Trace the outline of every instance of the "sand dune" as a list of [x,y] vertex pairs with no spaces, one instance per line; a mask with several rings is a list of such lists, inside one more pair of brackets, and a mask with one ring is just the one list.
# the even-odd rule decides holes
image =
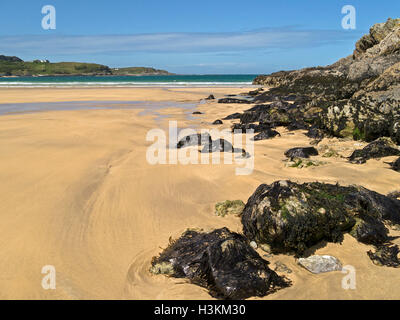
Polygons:
[[[240,220],[234,217],[221,218],[214,215],[215,202],[231,199],[247,200],[259,184],[281,180],[338,182],[345,185],[359,184],[384,194],[399,188],[400,174],[390,170],[384,162],[393,159],[371,160],[363,165],[349,164],[345,159],[316,157],[328,163],[321,166],[301,169],[285,167],[283,152],[290,147],[309,145],[310,140],[299,130],[293,134],[280,127],[281,136],[268,141],[260,141],[255,143],[255,166],[253,174],[246,176],[235,176],[235,164],[183,165],[179,164],[151,165],[146,161],[146,151],[151,142],[146,141],[146,133],[153,128],[167,128],[169,120],[178,120],[178,127],[211,128],[211,121],[250,107],[246,105],[233,105],[210,102],[197,107],[204,115],[187,117],[192,111],[178,106],[156,111],[169,117],[156,119],[151,112],[144,115],[141,109],[125,109],[52,111],[0,116],[0,220],[0,299],[210,299],[206,291],[183,280],[151,275],[148,271],[151,258],[167,245],[170,237],[177,237],[187,228],[211,229],[226,226],[233,231],[241,231]],[[357,290],[344,290],[341,286],[342,272],[314,275],[299,267],[292,256],[281,255],[268,258],[273,263],[279,259],[294,271],[289,276],[293,281],[293,286],[268,296],[263,299],[391,299],[400,297],[398,269],[374,266],[366,254],[371,247],[357,243],[351,236],[346,236],[343,244],[325,244],[317,248],[314,252],[335,255],[346,265],[355,266],[357,274]],[[24,92],[20,89],[0,90],[0,103],[76,100],[124,100],[189,101],[196,102],[213,92],[217,97],[227,93],[247,91],[244,89],[136,89],[34,89]],[[44,265],[54,265],[57,272],[57,290],[44,290],[41,285],[42,277],[41,270]],[[332,139],[320,142],[339,148],[344,156],[357,147],[355,142]],[[231,122],[227,121],[220,127],[229,128]]]

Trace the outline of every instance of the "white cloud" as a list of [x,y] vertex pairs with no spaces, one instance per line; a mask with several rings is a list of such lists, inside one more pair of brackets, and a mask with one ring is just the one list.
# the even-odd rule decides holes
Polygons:
[[157,53],[182,53],[205,52],[231,52],[285,48],[312,47],[358,38],[359,34],[354,32],[341,30],[304,30],[292,28],[265,29],[246,32],[214,33],[156,33],[148,34],[79,36],[57,35],[0,36],[0,52],[22,55],[35,55],[39,56],[89,54],[130,53],[146,52]]

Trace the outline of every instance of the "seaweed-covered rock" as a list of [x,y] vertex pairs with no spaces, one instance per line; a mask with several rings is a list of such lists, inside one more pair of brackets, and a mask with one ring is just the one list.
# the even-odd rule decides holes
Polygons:
[[349,161],[353,163],[360,164],[364,163],[369,159],[400,155],[400,149],[391,139],[386,137],[382,137],[370,143],[362,149],[355,150],[349,158]]
[[218,103],[237,103],[246,104],[253,103],[253,101],[251,100],[246,99],[230,98],[222,98],[218,100]]
[[245,205],[243,201],[239,200],[235,200],[231,201],[232,200],[225,200],[227,201],[217,203],[215,206],[215,214],[218,216],[233,215],[239,216],[241,215]]
[[219,119],[216,120],[211,124],[216,125],[220,125],[224,123]]
[[280,137],[280,133],[275,130],[269,128],[254,136],[251,140],[254,141],[264,140],[274,138],[274,137],[279,135]]
[[247,239],[236,233],[230,232],[226,227],[207,233],[190,230],[186,231],[180,238],[173,242],[157,257],[153,258],[151,272],[161,273],[165,270],[167,275],[178,278],[188,278],[192,283],[208,289],[212,296],[221,299],[243,299],[253,296],[264,296],[289,285],[288,281],[278,275],[268,267],[269,263],[261,258],[258,254],[248,243]]
[[391,162],[391,167],[393,170],[398,171],[400,172],[400,158],[397,159],[397,160],[392,163]]
[[303,267],[309,271],[315,274],[342,270],[342,265],[340,261],[335,257],[328,255],[314,255],[307,258],[299,258],[297,262]]
[[177,148],[181,148],[189,146],[199,146],[211,143],[212,140],[210,135],[208,133],[204,133],[200,134],[201,133],[197,134],[194,134],[186,136],[180,140],[177,144]]
[[400,251],[398,246],[396,245],[383,245],[376,248],[375,252],[369,251],[367,253],[370,258],[376,265],[383,266],[393,267],[397,268],[400,267],[400,262],[399,255]]
[[208,100],[214,100],[215,98],[213,94],[211,94],[205,99]]
[[313,147],[295,147],[297,148],[292,148],[288,150],[284,153],[286,157],[291,158],[309,158],[310,156],[314,156],[318,155],[318,150]]
[[[379,245],[388,240],[388,232],[384,227],[384,223],[393,224],[400,224],[400,201],[361,187],[353,186],[346,187],[342,186],[315,182],[311,183],[298,184],[290,181],[278,181],[268,185],[262,183],[248,200],[242,214],[243,232],[250,240],[254,240],[258,243],[268,244],[273,252],[293,252],[300,255],[308,248],[322,240],[333,242],[340,242],[343,238],[343,233],[350,232],[355,226],[357,231],[353,230],[353,234],[358,240]],[[356,224],[360,220],[368,224],[359,229],[360,223]]]

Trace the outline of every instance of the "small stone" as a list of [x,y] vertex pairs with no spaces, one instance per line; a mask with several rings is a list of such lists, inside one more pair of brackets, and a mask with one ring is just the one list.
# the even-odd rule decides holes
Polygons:
[[258,247],[256,242],[255,241],[251,241],[250,244],[250,245],[253,249],[257,249]]
[[215,125],[219,125],[224,123],[222,121],[218,119],[219,120],[216,120],[211,124]]
[[314,255],[307,258],[299,258],[298,261],[299,264],[309,271],[315,274],[334,271],[338,271],[342,270],[342,265],[338,259],[332,256],[326,255],[321,256],[319,255]]
[[318,213],[323,214],[327,213],[326,212],[326,209],[324,208],[320,208],[318,211]]

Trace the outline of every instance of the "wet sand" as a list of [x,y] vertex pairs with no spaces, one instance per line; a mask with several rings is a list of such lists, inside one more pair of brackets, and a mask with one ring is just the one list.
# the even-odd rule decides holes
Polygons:
[[[207,291],[184,280],[152,275],[148,272],[151,258],[167,246],[170,237],[176,238],[187,228],[212,229],[225,226],[236,232],[241,232],[240,219],[235,217],[218,217],[214,215],[214,203],[228,199],[240,199],[246,202],[259,184],[285,179],[303,182],[309,181],[338,182],[344,185],[358,184],[384,194],[400,188],[400,174],[390,170],[385,161],[391,161],[394,157],[370,161],[362,165],[354,165],[341,158],[314,158],[328,163],[325,165],[300,169],[285,167],[283,152],[291,147],[308,146],[311,141],[301,131],[289,132],[280,127],[281,137],[255,143],[255,165],[253,174],[245,176],[235,175],[236,164],[178,164],[150,165],[146,159],[146,152],[152,142],[146,141],[146,135],[150,129],[168,128],[168,120],[176,120],[179,127],[212,128],[211,122],[232,113],[247,109],[252,105],[220,104],[209,102],[187,110],[179,105],[158,109],[156,113],[139,108],[117,108],[50,111],[5,115],[0,116],[0,220],[0,299],[210,299]],[[315,248],[316,254],[330,254],[337,257],[346,265],[353,265],[356,271],[356,290],[344,290],[340,284],[345,274],[338,272],[314,275],[298,266],[292,256],[280,255],[269,258],[272,268],[276,260],[285,263],[293,272],[288,275],[294,285],[261,299],[396,299],[400,298],[399,269],[378,267],[371,262],[366,253],[373,247],[360,244],[347,234],[342,244],[323,244]],[[76,101],[175,101],[195,104],[212,93],[217,97],[247,91],[241,88],[133,89],[0,89],[0,103]],[[44,265],[54,265],[56,269],[56,290],[44,290],[41,285],[42,277],[41,270]],[[363,143],[326,139],[319,144],[334,146],[344,157]],[[193,110],[200,110],[205,115],[189,116]],[[231,121],[225,121],[219,128],[229,128]]]

